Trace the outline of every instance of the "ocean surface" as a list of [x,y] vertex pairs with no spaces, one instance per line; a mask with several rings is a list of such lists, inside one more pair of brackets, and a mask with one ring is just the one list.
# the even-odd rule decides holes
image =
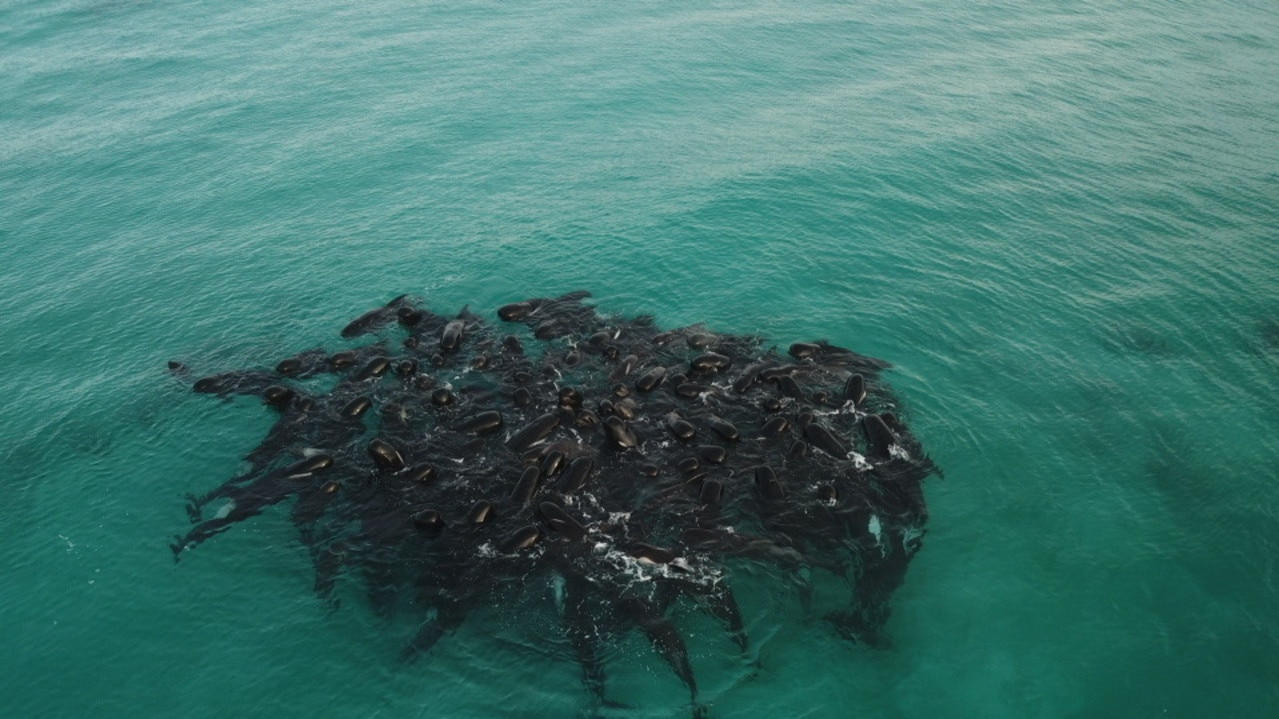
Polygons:
[[[231,477],[272,420],[251,397],[223,404],[165,370],[171,359],[204,373],[271,364],[309,346],[340,347],[339,329],[362,312],[408,292],[443,314],[587,288],[601,310],[766,337],[779,344],[822,338],[889,361],[904,416],[945,475],[928,480],[929,531],[894,602],[887,649],[848,643],[747,567],[733,579],[753,643],[744,657],[708,623],[686,623],[693,663],[711,717],[1275,717],[1279,700],[1279,6],[1266,0],[1042,2],[273,2],[10,0],[0,4],[0,716],[13,717],[579,717],[592,710],[571,651],[548,617],[480,611],[412,667],[397,662],[408,631],[369,612],[355,593],[335,611],[313,595],[310,559],[282,507],[238,525],[174,563],[168,542],[189,528],[183,500]],[[688,692],[635,632],[608,655],[610,717],[688,717]]]

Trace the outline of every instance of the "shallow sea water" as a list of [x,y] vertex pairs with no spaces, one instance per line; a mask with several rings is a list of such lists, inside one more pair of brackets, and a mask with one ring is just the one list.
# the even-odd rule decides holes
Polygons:
[[[182,496],[220,484],[271,424],[267,409],[198,396],[164,370],[169,359],[209,372],[272,362],[312,345],[339,346],[337,331],[356,314],[408,291],[442,313],[589,288],[601,309],[789,341],[823,338],[887,360],[912,427],[946,475],[929,481],[930,530],[894,603],[888,650],[849,644],[803,616],[776,576],[745,566],[733,580],[753,642],[746,658],[704,616],[677,610],[711,716],[1269,717],[1279,703],[1279,160],[1279,10],[1272,2],[916,3],[571,3],[335,3],[13,2],[0,5],[0,578],[0,712],[7,716],[582,716],[590,702],[548,604],[532,595],[520,613],[481,612],[411,669],[395,660],[412,628],[375,618],[352,587],[335,613],[312,595],[310,561],[282,509],[239,525],[174,564],[167,543],[188,526]],[[610,717],[686,717],[687,692],[640,636],[632,636],[609,654]]]

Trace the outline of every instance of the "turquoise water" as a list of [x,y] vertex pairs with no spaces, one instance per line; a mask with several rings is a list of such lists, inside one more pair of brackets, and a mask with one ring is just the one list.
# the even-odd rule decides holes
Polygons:
[[[581,716],[590,706],[571,655],[546,616],[477,615],[413,668],[396,663],[407,630],[366,612],[355,595],[331,612],[311,594],[311,563],[282,509],[240,525],[174,565],[167,542],[188,527],[182,498],[229,478],[272,422],[265,408],[196,395],[164,370],[172,358],[209,372],[271,362],[316,344],[334,347],[347,320],[405,291],[443,313],[587,287],[602,309],[790,341],[823,337],[889,361],[912,426],[946,475],[929,481],[930,531],[894,603],[889,650],[848,644],[803,615],[771,576],[734,578],[753,641],[750,657],[738,656],[709,621],[679,615],[712,717],[1265,717],[1279,708],[1279,147],[1279,9],[1271,2],[922,3],[565,3],[8,2],[0,6],[0,629],[0,712],[7,716]],[[609,717],[686,717],[687,692],[638,635],[609,656],[609,696],[632,707]]]

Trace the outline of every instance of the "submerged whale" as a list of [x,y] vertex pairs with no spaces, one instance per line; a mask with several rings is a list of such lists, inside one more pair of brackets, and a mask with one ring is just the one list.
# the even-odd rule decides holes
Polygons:
[[899,416],[898,403],[880,376],[889,364],[822,341],[795,342],[783,354],[757,337],[714,332],[702,326],[660,330],[651,318],[601,315],[583,292],[503,304],[494,325],[465,309],[453,316],[440,316],[405,294],[354,319],[339,334],[350,340],[372,335],[374,342],[333,351],[310,349],[258,367],[218,372],[194,381],[196,393],[256,396],[278,417],[262,442],[245,454],[250,468],[187,504],[194,526],[172,544],[175,559],[270,506],[292,500],[290,516],[315,563],[315,591],[326,599],[341,581],[362,582],[375,611],[386,614],[406,604],[422,612],[421,627],[402,653],[404,661],[419,659],[478,608],[505,601],[514,588],[543,580],[561,587],[557,611],[593,703],[608,704],[601,644],[638,629],[688,690],[694,716],[705,714],[686,640],[670,614],[683,601],[718,620],[740,652],[749,644],[732,587],[733,567],[744,562],[771,565],[802,588],[813,569],[832,572],[851,584],[846,607],[826,617],[840,635],[859,642],[882,643],[892,592],[902,583],[927,518],[921,483],[937,470]]

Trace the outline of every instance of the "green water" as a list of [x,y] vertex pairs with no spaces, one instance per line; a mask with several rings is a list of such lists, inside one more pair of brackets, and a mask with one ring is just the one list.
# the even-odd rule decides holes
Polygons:
[[[581,716],[590,706],[571,655],[548,616],[479,612],[416,667],[396,663],[407,629],[366,612],[354,590],[333,613],[312,595],[310,561],[282,509],[237,526],[175,565],[166,544],[188,526],[182,499],[229,478],[272,422],[265,408],[198,397],[164,370],[172,358],[209,372],[271,362],[319,343],[333,348],[346,321],[404,291],[444,313],[587,287],[602,309],[767,336],[780,344],[821,337],[888,360],[913,428],[946,475],[929,481],[930,532],[894,602],[890,650],[853,646],[804,616],[775,578],[743,568],[733,582],[748,620],[753,652],[742,658],[704,617],[678,615],[712,717],[1269,717],[1279,706],[1279,170],[1279,10],[1272,2],[920,3],[563,3],[333,3],[11,2],[0,4],[0,629],[0,714],[17,717],[254,716]],[[686,717],[687,692],[639,635],[609,652],[609,692],[616,717]]]

